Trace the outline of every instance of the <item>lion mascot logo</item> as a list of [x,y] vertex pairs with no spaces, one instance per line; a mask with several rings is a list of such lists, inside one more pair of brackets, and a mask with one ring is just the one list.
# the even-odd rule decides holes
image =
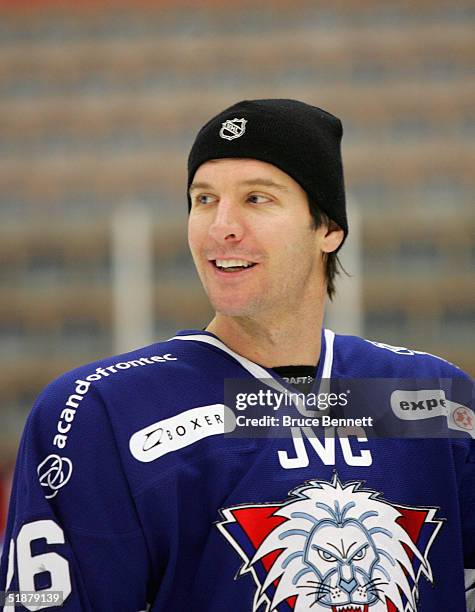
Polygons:
[[253,606],[254,612],[264,603],[266,612],[285,610],[323,612],[417,612],[418,584],[421,573],[432,583],[432,572],[427,557],[431,545],[443,523],[435,518],[436,508],[413,508],[387,503],[376,491],[363,489],[360,481],[342,484],[336,474],[331,482],[313,480],[291,491],[288,500],[278,504],[264,504],[242,505],[222,510],[223,519],[217,527],[245,561],[239,573],[251,572],[257,585]]

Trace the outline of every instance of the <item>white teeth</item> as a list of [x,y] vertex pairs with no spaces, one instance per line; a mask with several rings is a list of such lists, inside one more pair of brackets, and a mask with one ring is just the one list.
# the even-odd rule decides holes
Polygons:
[[248,267],[252,265],[252,262],[244,261],[246,260],[233,259],[229,259],[223,260],[217,259],[215,263],[216,263],[216,266],[225,268],[232,267]]

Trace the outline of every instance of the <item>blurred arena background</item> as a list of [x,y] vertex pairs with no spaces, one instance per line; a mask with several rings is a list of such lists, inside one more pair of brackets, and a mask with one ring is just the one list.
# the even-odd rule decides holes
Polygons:
[[0,535],[3,527],[10,475],[26,415],[41,388],[60,373],[82,363],[172,335],[179,328],[203,327],[211,314],[186,247],[185,159],[198,126],[218,111],[244,97],[294,97],[327,109],[341,117],[345,126],[344,155],[348,197],[353,213],[352,238],[344,262],[353,278],[342,283],[341,296],[329,316],[336,329],[358,332],[371,339],[411,347],[443,356],[473,374],[475,367],[473,348],[474,297],[472,272],[475,256],[473,193],[475,113],[474,50],[475,5],[468,0],[354,0],[278,0],[240,3],[215,1],[59,2],[0,1]]

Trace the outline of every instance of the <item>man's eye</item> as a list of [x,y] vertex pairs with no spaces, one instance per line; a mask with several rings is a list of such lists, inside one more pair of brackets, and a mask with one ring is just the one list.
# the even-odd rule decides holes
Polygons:
[[270,198],[267,196],[255,194],[253,194],[248,196],[248,200],[255,204],[259,204],[264,203],[270,201]]
[[214,196],[209,195],[205,194],[201,194],[196,197],[196,202],[200,204],[208,204],[212,202],[214,198]]

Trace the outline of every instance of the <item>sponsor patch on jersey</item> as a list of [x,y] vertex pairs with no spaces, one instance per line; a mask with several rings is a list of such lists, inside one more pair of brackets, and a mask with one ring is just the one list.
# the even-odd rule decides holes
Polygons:
[[154,355],[147,357],[144,356],[133,360],[119,362],[108,366],[99,366],[95,368],[95,371],[85,375],[85,380],[79,379],[76,380],[74,389],[67,399],[58,419],[56,432],[53,440],[53,444],[63,450],[67,445],[69,433],[72,427],[77,410],[88,393],[93,383],[102,379],[110,377],[130,368],[141,368],[148,365],[161,364],[170,361],[177,361],[178,358],[169,353],[164,355]]
[[471,408],[447,399],[444,390],[440,389],[434,389],[430,390],[416,390],[412,391],[402,390],[396,390],[392,392],[390,400],[392,410],[396,417],[402,420],[415,421],[430,419],[437,417],[442,417],[446,418],[448,428],[453,430],[464,431],[475,439],[475,414]]
[[253,577],[257,587],[251,612],[257,612],[264,603],[264,611],[311,610],[315,612],[368,612],[384,610],[388,612],[413,612],[417,610],[418,584],[421,574],[433,583],[431,567],[428,558],[429,550],[443,523],[436,515],[437,508],[412,507],[389,503],[375,490],[364,489],[361,481],[341,483],[336,474],[331,482],[314,480],[292,490],[284,502],[265,504],[246,504],[222,509],[222,519],[216,526],[244,561],[237,577],[249,572]]
[[447,410],[445,392],[441,389],[436,389],[432,390],[396,390],[392,392],[390,401],[393,412],[399,419],[406,420],[418,420],[432,418],[439,416],[446,416]]
[[45,498],[48,499],[55,497],[59,489],[66,485],[70,479],[73,469],[72,463],[70,459],[66,457],[62,457],[56,454],[51,454],[44,459],[37,467],[37,472],[40,484],[45,490]]
[[222,403],[204,406],[196,407],[169,418],[159,421],[140,430],[132,435],[129,442],[129,446],[132,456],[143,463],[153,461],[171,452],[177,451],[207,437],[227,433],[233,430],[235,426],[235,419],[233,411]]
[[451,414],[454,423],[458,428],[463,429],[469,432],[473,432],[475,428],[475,422],[474,415],[473,411],[466,407],[461,405],[456,405]]

